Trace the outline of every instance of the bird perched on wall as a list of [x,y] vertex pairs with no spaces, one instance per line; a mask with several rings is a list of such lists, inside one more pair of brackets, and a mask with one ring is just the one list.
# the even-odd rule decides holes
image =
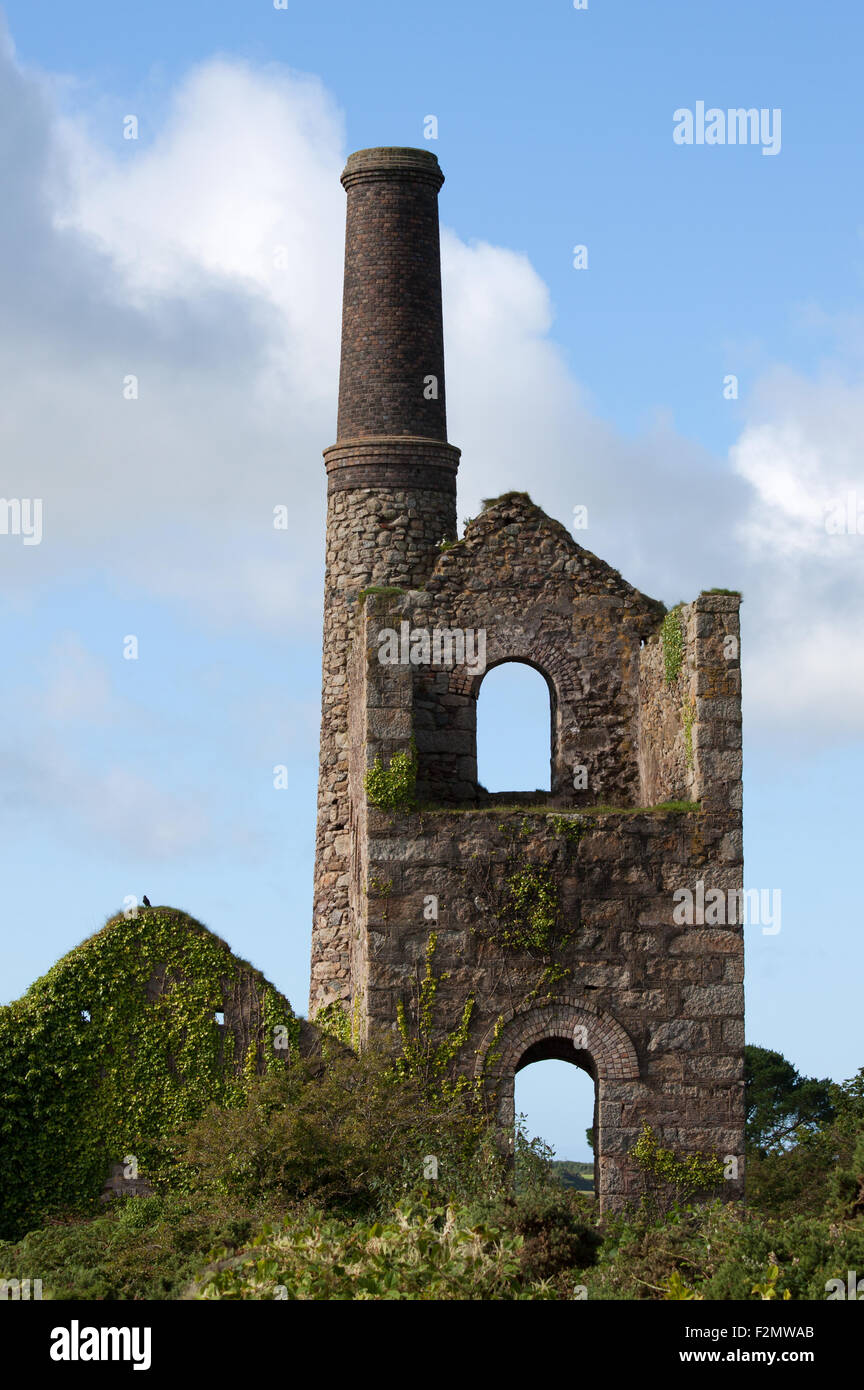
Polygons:
[[149,899],[145,894],[143,897],[143,905],[150,908],[151,904]]

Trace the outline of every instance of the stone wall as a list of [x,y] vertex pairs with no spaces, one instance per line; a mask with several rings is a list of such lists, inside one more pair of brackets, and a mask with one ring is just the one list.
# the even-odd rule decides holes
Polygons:
[[358,612],[364,608],[358,596],[365,586],[401,584],[408,588],[424,583],[437,553],[435,545],[448,528],[455,530],[455,486],[446,491],[415,488],[384,489],[380,488],[335,489],[328,496],[327,561],[323,648],[322,707],[310,997],[312,1011],[335,998],[350,998],[350,924],[349,899],[351,803],[349,798],[348,665]]
[[691,604],[681,605],[678,614],[683,633],[683,655],[679,673],[668,681],[659,631],[641,649],[639,671],[639,742],[640,799],[644,805],[675,799],[698,800],[705,806],[740,812],[742,770],[739,594],[704,592]]
[[[467,998],[476,1001],[462,1068],[485,1076],[496,1093],[502,1123],[513,1124],[513,1077],[520,1064],[554,1055],[584,1067],[598,1083],[597,1156],[603,1201],[617,1205],[638,1186],[626,1156],[646,1122],[682,1151],[710,1150],[742,1157],[743,1083],[743,943],[741,926],[709,929],[675,925],[672,892],[701,878],[724,889],[740,887],[741,864],[723,813],[642,811],[630,814],[535,811],[438,811],[396,816],[368,810],[365,903],[358,884],[360,940],[365,942],[364,1011],[367,1027],[392,1028],[398,1004],[416,999],[431,930],[438,935],[432,970],[439,977],[435,1025],[442,1035],[458,1026]],[[528,870],[557,893],[559,926],[548,945],[534,949],[501,944],[499,922],[506,919],[507,883]],[[437,900],[437,923],[428,919],[430,896]],[[580,1047],[573,1046],[575,1024],[585,1028]]]
[[[613,569],[576,543],[565,528],[520,494],[510,494],[489,507],[467,527],[463,540],[442,552],[422,593],[405,596],[402,615],[418,628],[485,632],[486,670],[507,659],[525,662],[541,672],[549,685],[552,714],[551,793],[559,805],[636,804],[639,794],[639,772],[635,753],[638,734],[638,668],[640,643],[656,630],[664,612],[662,605],[638,592]],[[484,674],[458,665],[449,670],[419,664],[415,670],[415,733],[420,760],[419,793],[429,800],[444,802],[482,801],[484,792],[477,785],[476,748],[476,703]],[[586,786],[574,786],[574,767],[585,767]]]
[[[506,571],[502,557],[508,545],[519,557],[529,548],[514,517],[524,518],[531,538],[551,530],[562,557],[576,555],[594,601],[598,563],[526,502],[509,500],[485,513],[486,563],[468,588],[463,557],[446,550],[423,591],[368,596],[356,613],[350,672],[354,863],[352,876],[353,986],[365,1028],[393,1028],[399,1004],[416,1002],[431,931],[436,931],[437,1027],[442,1035],[458,1027],[467,998],[475,1001],[462,1068],[483,1075],[496,1097],[502,1125],[512,1125],[513,1078],[520,1066],[544,1056],[562,1057],[589,1071],[597,1084],[597,1185],[604,1204],[620,1207],[640,1186],[627,1156],[646,1122],[679,1151],[716,1151],[743,1163],[743,935],[741,925],[682,925],[674,920],[675,890],[704,884],[727,892],[741,889],[740,720],[738,702],[737,595],[703,595],[680,611],[684,637],[680,673],[667,685],[660,634],[662,608],[599,570],[616,602],[581,602],[572,569],[544,589],[545,566],[538,566],[534,586]],[[598,779],[591,801],[563,786],[546,803],[513,810],[477,795],[474,744],[448,744],[455,732],[472,734],[479,682],[458,667],[433,672],[418,665],[381,663],[381,632],[439,624],[478,626],[477,612],[495,614],[489,650],[545,664],[555,710],[585,727],[604,716],[620,738],[593,741]],[[514,949],[489,930],[507,897],[507,880],[526,871],[552,886],[558,902],[558,937],[542,949]],[[386,813],[366,804],[365,770],[411,748],[416,739],[421,771],[437,764],[440,783],[428,775],[415,813]],[[572,651],[578,678],[558,685]],[[448,771],[455,779],[447,794],[428,800],[428,787],[440,792]],[[435,740],[426,738],[431,712],[439,723]],[[569,636],[548,637],[565,620]],[[616,791],[621,810],[607,809]],[[585,1046],[572,1042],[578,1024]],[[567,603],[553,585],[567,585]],[[597,640],[582,640],[587,624]]]

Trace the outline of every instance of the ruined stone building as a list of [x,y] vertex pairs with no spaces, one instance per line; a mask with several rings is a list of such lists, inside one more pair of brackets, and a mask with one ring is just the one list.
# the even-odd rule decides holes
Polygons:
[[[630,1151],[646,1122],[669,1147],[743,1159],[743,944],[740,914],[700,908],[703,902],[737,903],[742,883],[739,595],[707,591],[674,611],[643,595],[520,492],[489,502],[457,541],[456,480],[460,451],[447,441],[437,203],[444,175],[428,150],[377,148],[352,154],[341,177],[348,197],[337,443],[325,450],[328,496],[320,778],[310,1010],[341,1000],[360,1038],[371,1028],[393,1028],[402,1006],[409,1020],[425,973],[438,977],[432,1025],[435,1037],[459,1040],[457,1065],[489,1087],[504,1125],[513,1125],[514,1074],[529,1062],[558,1057],[586,1070],[595,1081],[595,1181],[601,1203],[618,1208],[639,1186]],[[460,633],[485,633],[485,671],[505,661],[527,663],[546,679],[551,703],[551,790],[547,796],[491,795],[477,784],[476,709],[484,671],[460,649]],[[399,634],[401,658],[382,660],[384,632]],[[694,894],[691,921],[681,921],[682,889]]]

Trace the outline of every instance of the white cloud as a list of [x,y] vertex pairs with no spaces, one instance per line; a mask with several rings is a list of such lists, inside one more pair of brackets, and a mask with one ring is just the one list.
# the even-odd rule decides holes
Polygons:
[[[324,477],[321,449],[334,440],[344,204],[338,177],[345,156],[342,115],[320,81],[284,69],[219,59],[200,64],[179,85],[164,123],[147,142],[100,146],[83,124],[57,114],[51,85],[21,71],[8,53],[1,59],[0,130],[7,196],[0,246],[6,316],[0,327],[0,368],[11,407],[0,414],[0,450],[8,463],[5,492],[44,499],[44,540],[38,548],[0,544],[0,568],[12,603],[62,577],[103,573],[132,591],[182,604],[201,622],[255,624],[297,637],[318,634],[323,553]],[[486,243],[468,244],[447,228],[443,234],[449,435],[463,450],[459,515],[475,512],[482,496],[523,487],[566,524],[576,503],[589,505],[589,531],[578,537],[648,592],[671,602],[716,584],[745,589],[748,718],[774,724],[780,707],[792,718],[860,729],[858,638],[849,650],[848,629],[864,595],[863,538],[829,538],[817,524],[826,500],[850,485],[864,490],[859,452],[864,416],[863,385],[834,376],[815,383],[778,371],[764,382],[729,461],[680,436],[662,416],[637,438],[625,437],[596,415],[553,339],[550,292],[525,256]],[[289,532],[272,530],[272,507],[286,501],[295,521]],[[848,642],[842,671],[826,658],[845,630]],[[121,383],[130,372],[139,378],[139,399],[123,400]]]
[[143,862],[149,859],[183,859],[194,853],[224,848],[225,831],[217,828],[204,808],[208,803],[202,788],[191,788],[186,794],[166,787],[132,767],[110,762],[99,768],[70,752],[65,743],[47,735],[43,729],[37,744],[11,743],[2,750],[3,788],[0,797],[0,821],[6,818],[10,830],[20,831],[32,819],[46,838],[55,838],[86,850],[95,842],[103,849],[111,845],[131,852]]
[[729,455],[734,468],[751,486],[735,533],[747,568],[754,612],[747,614],[749,640],[754,650],[745,672],[748,699],[759,716],[781,731],[791,725],[806,730],[810,744],[862,734],[864,663],[864,535],[831,533],[825,522],[845,510],[850,491],[858,513],[864,513],[864,469],[859,442],[864,432],[864,378],[850,379],[834,368],[814,380],[778,368],[761,382],[750,411],[753,417]]
[[67,633],[49,652],[46,664],[49,674],[49,682],[41,700],[42,711],[48,719],[62,723],[75,722],[97,722],[102,725],[117,716],[117,709],[111,691],[111,685],[106,668],[96,661],[75,633]]

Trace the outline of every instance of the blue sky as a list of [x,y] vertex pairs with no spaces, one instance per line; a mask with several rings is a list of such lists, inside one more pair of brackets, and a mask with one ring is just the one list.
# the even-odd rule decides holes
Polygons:
[[[4,6],[11,41],[0,59],[0,155],[10,206],[0,237],[3,495],[45,498],[45,537],[37,548],[0,536],[5,678],[0,694],[4,871],[0,880],[0,998],[13,998],[133,893],[187,908],[262,968],[301,1009],[306,1007],[318,714],[325,446],[334,440],[344,199],[337,175],[349,150],[375,144],[423,144],[423,117],[437,115],[440,162],[450,438],[462,447],[460,517],[505,487],[524,487],[565,524],[577,503],[589,505],[588,545],[645,591],[670,603],[717,584],[743,588],[746,883],[783,889],[782,933],[748,940],[749,1040],[781,1049],[806,1073],[844,1078],[864,1062],[852,1027],[860,990],[856,873],[862,752],[864,536],[826,536],[824,508],[852,488],[864,510],[862,274],[864,255],[859,108],[862,14],[852,3],[744,5],[544,4],[296,4],[39,4]],[[515,672],[506,694],[489,685],[481,700],[481,755],[500,785],[534,785],[547,763],[545,717],[526,674]],[[673,111],[705,105],[781,109],[783,148],[675,145]],[[549,1063],[524,1073],[518,1103],[563,1156],[583,1157],[588,1091],[565,1103],[558,1070]],[[287,501],[293,513],[288,533],[272,531],[272,506]],[[119,383],[131,372],[140,378],[139,400],[123,401]],[[273,790],[272,767],[290,767],[290,788]],[[122,140],[123,117],[138,116],[139,140]],[[122,659],[125,635],[139,637],[139,660]],[[588,246],[588,270],[573,269],[573,245]],[[723,399],[723,378],[738,376],[738,400]],[[273,247],[287,247],[287,272],[273,269]],[[513,762],[515,721],[524,764]]]

